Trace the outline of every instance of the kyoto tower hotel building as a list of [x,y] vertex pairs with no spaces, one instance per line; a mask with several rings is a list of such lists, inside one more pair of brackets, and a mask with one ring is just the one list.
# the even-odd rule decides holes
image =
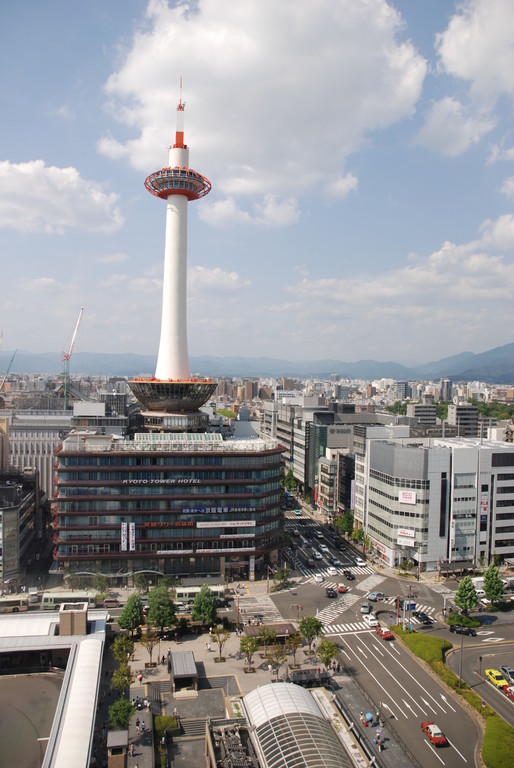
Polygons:
[[130,582],[135,572],[170,574],[178,577],[215,575],[253,579],[267,573],[267,566],[276,561],[282,524],[280,479],[282,446],[270,439],[224,439],[220,433],[209,431],[209,415],[200,409],[218,386],[211,379],[191,377],[187,349],[187,211],[189,202],[203,197],[212,189],[209,180],[189,167],[189,150],[184,141],[184,105],[181,99],[177,108],[177,126],[174,144],[170,147],[167,166],[147,177],[144,185],[151,194],[166,201],[166,224],[161,331],[155,377],[133,379],[128,383],[141,405],[141,425],[131,439],[77,430],[69,435],[55,453],[55,489],[52,504],[52,526],[54,530],[54,573],[88,575],[101,573],[113,580]]

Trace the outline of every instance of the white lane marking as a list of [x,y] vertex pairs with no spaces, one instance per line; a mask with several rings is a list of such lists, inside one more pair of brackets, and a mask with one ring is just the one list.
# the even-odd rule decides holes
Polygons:
[[[375,682],[382,690],[387,697],[391,699],[391,700],[405,718],[408,719],[408,714],[405,713],[400,706],[393,697],[385,688],[375,675],[368,670],[366,670],[370,676]],[[393,714],[391,707],[390,707],[382,702],[382,706],[387,708]],[[396,715],[393,715],[397,719],[398,719]]]
[[[403,664],[402,665],[398,659],[398,664],[404,671],[413,681],[415,683],[425,692],[434,703],[442,709],[446,715],[446,712],[440,703],[427,691],[425,689],[421,684],[415,677],[415,676],[410,673]],[[389,645],[388,648],[389,651]]]
[[493,643],[501,641],[505,639],[501,637],[494,637],[490,638],[486,638],[481,641],[484,643]]
[[424,739],[424,743],[429,747],[434,754],[440,761],[443,765],[445,765],[444,761],[441,758],[437,753],[437,752],[432,746],[426,739]]
[[453,743],[452,743],[447,739],[448,744],[453,748],[466,763],[468,762],[467,760],[460,752],[455,746]]
[[373,645],[373,646],[379,654],[380,654],[383,658],[385,654],[382,651],[374,642]]
[[477,632],[477,635],[490,635],[494,634],[494,631],[492,630],[482,630]]
[[[404,686],[399,682],[388,668],[378,659],[376,659],[377,663],[385,670],[396,683],[404,692],[414,703],[420,710],[423,714],[423,709],[416,700]],[[360,642],[359,638],[356,639]]]
[[451,707],[449,708],[453,710],[452,711],[456,712],[456,709],[454,709],[447,699],[446,696],[441,693],[440,695],[443,700],[448,707]]

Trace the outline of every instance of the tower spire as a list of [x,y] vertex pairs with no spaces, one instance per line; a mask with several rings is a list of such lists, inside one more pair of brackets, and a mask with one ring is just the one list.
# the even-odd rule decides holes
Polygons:
[[184,144],[184,117],[185,103],[182,102],[182,75],[180,78],[180,90],[179,103],[177,107],[176,127],[176,131],[175,142],[173,146],[175,148],[186,148],[187,145]]

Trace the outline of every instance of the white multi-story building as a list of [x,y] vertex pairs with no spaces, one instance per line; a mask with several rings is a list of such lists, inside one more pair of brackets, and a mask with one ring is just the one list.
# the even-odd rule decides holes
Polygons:
[[495,557],[506,559],[514,556],[514,445],[475,439],[409,438],[395,441],[368,439],[363,471],[366,503],[363,526],[377,555],[390,566],[405,558],[412,561],[422,569],[433,568],[443,561],[453,563],[457,561],[488,562]]

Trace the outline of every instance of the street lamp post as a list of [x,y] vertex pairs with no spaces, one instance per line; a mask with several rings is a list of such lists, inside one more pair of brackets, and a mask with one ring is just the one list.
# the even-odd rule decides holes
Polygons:
[[462,684],[462,665],[463,663],[462,659],[463,655],[463,639],[464,635],[462,633],[461,635],[461,646],[460,651],[459,672],[459,686],[458,684],[459,689],[461,688]]

